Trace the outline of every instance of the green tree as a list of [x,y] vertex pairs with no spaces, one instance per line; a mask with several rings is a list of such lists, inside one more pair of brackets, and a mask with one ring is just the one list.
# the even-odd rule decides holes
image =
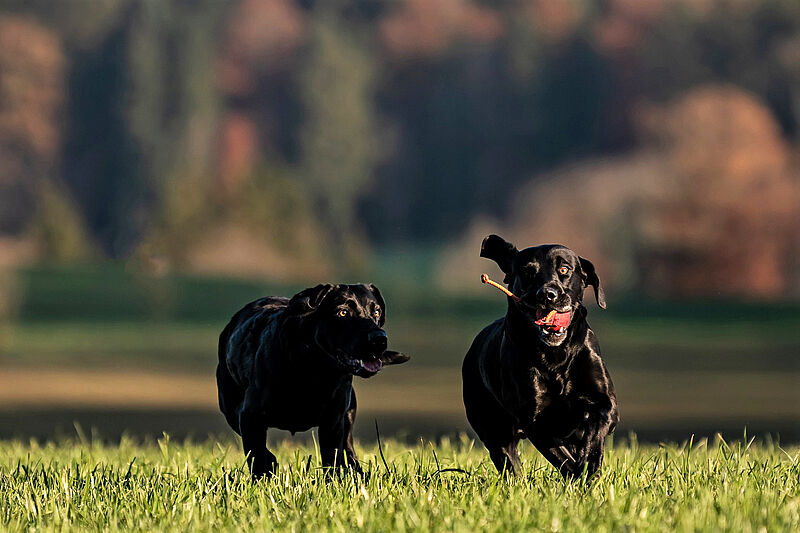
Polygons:
[[309,17],[310,42],[300,76],[300,90],[304,108],[304,119],[300,129],[301,149],[301,173],[314,197],[314,202],[322,223],[330,234],[331,254],[337,264],[348,269],[357,268],[363,259],[356,251],[358,240],[362,237],[356,229],[356,202],[371,182],[377,160],[376,147],[376,112],[374,100],[376,73],[375,61],[369,43],[363,41],[354,28],[347,24],[340,11],[330,5],[318,4]]
[[213,150],[208,149],[213,143],[219,108],[219,96],[210,73],[214,72],[214,53],[218,34],[216,26],[227,4],[209,0],[187,3],[156,0],[141,0],[130,21],[127,57],[130,73],[126,90],[127,99],[126,116],[131,138],[139,154],[143,180],[147,182],[156,200],[152,209],[156,223],[142,230],[153,240],[167,242],[178,248],[188,243],[202,227],[198,221],[212,216],[213,206],[208,200],[213,182]]
[[199,174],[187,167],[208,169],[211,151],[207,149],[212,135],[216,101],[215,87],[207,72],[212,71],[215,24],[226,4],[207,0],[192,2],[163,2],[159,0],[126,1],[121,15],[108,19],[114,25],[110,31],[98,32],[103,38],[95,44],[78,47],[72,57],[64,161],[64,175],[80,203],[88,224],[106,255],[117,258],[129,255],[145,235],[154,230],[154,222],[164,217],[165,195],[174,190],[169,181]]

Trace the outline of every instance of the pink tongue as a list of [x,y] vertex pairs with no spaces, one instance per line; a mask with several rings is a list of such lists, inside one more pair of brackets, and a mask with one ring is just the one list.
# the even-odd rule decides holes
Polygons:
[[571,316],[571,312],[557,313],[547,312],[543,310],[537,310],[537,318],[534,323],[538,325],[546,326],[550,329],[559,329],[569,325]]
[[376,360],[362,361],[362,365],[364,369],[370,372],[378,372],[382,367],[382,362],[378,359],[374,359]]

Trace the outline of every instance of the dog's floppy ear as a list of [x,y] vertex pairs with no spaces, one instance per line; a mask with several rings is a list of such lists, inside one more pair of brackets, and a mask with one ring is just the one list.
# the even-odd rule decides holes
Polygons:
[[506,275],[504,282],[508,283],[513,258],[518,251],[515,246],[497,235],[493,234],[486,237],[482,242],[481,247],[480,256],[490,259],[496,262],[500,268]]
[[604,292],[600,285],[600,281],[592,262],[582,257],[579,256],[580,266],[584,276],[585,284],[593,287],[596,297],[597,304],[604,309],[606,308],[606,302]]
[[386,310],[386,306],[385,301],[379,289],[375,285],[370,283],[366,286],[373,294],[377,301],[380,307],[381,311],[380,319],[379,324],[382,327],[385,323]]
[[379,357],[381,361],[384,365],[391,365],[402,364],[406,362],[410,359],[410,356],[399,352],[387,350]]
[[314,287],[305,289],[293,296],[288,304],[288,309],[290,313],[300,316],[309,314],[313,312],[317,309],[324,299],[335,287],[333,284],[320,284]]

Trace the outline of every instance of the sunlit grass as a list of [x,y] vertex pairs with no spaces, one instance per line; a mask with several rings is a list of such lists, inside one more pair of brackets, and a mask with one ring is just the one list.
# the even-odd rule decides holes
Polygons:
[[524,477],[506,481],[497,475],[481,447],[466,439],[408,447],[393,441],[383,444],[384,462],[376,446],[358,446],[369,477],[362,479],[346,475],[326,481],[314,448],[284,443],[275,449],[282,466],[277,478],[252,484],[242,465],[242,455],[235,445],[210,442],[178,444],[166,438],[150,444],[137,444],[124,438],[118,447],[88,442],[64,442],[40,446],[16,442],[0,442],[0,520],[7,528],[47,530],[238,530],[350,531],[356,528],[373,531],[510,531],[533,530],[562,531],[796,531],[800,526],[800,447],[783,449],[774,443],[753,444],[716,442],[661,446],[639,446],[634,442],[608,448],[604,473],[587,489],[581,481],[566,482],[530,447],[523,448]]

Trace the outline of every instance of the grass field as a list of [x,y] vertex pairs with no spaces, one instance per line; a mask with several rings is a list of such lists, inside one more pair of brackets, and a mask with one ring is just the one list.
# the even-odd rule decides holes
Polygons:
[[[0,438],[22,437],[16,440],[0,440],[0,530],[333,531],[687,531],[800,531],[800,327],[799,303],[708,302],[658,302],[630,297],[612,300],[609,311],[590,308],[590,320],[601,339],[605,360],[615,380],[623,421],[607,451],[606,468],[589,488],[578,482],[564,482],[529,445],[523,446],[524,477],[510,481],[499,479],[481,446],[461,434],[468,429],[461,402],[459,363],[476,332],[504,311],[504,301],[495,294],[453,295],[398,279],[374,279],[387,297],[390,347],[408,352],[413,360],[369,380],[355,380],[360,405],[355,431],[369,478],[325,480],[309,433],[287,441],[281,432],[269,432],[282,468],[275,480],[253,484],[242,467],[243,457],[217,409],[214,376],[217,335],[231,314],[247,301],[266,294],[292,294],[298,287],[182,276],[155,279],[107,266],[67,269],[32,269],[19,273],[20,300],[15,322],[0,324]],[[682,445],[640,445],[627,433],[633,429],[647,442],[676,441],[722,431],[727,439],[741,438],[743,427],[760,435],[779,435],[787,447],[769,439],[726,443],[721,437]],[[381,454],[375,443],[375,422],[387,438]],[[177,438],[149,439],[165,430]],[[178,442],[178,435],[192,435],[195,441]]]
[[604,471],[588,489],[580,481],[566,482],[529,446],[523,446],[524,477],[508,481],[499,478],[482,448],[466,438],[408,447],[395,441],[384,443],[381,454],[377,447],[356,446],[370,475],[364,479],[345,476],[326,482],[314,447],[282,443],[275,451],[282,466],[276,479],[252,484],[242,465],[242,456],[234,443],[175,443],[166,438],[139,445],[128,439],[113,447],[85,440],[42,445],[0,441],[0,523],[9,530],[58,531],[62,530],[265,531],[587,531],[716,531],[757,532],[796,531],[800,529],[800,447],[782,448],[771,442],[727,444],[721,440],[674,446],[640,446],[634,441],[608,448]]

